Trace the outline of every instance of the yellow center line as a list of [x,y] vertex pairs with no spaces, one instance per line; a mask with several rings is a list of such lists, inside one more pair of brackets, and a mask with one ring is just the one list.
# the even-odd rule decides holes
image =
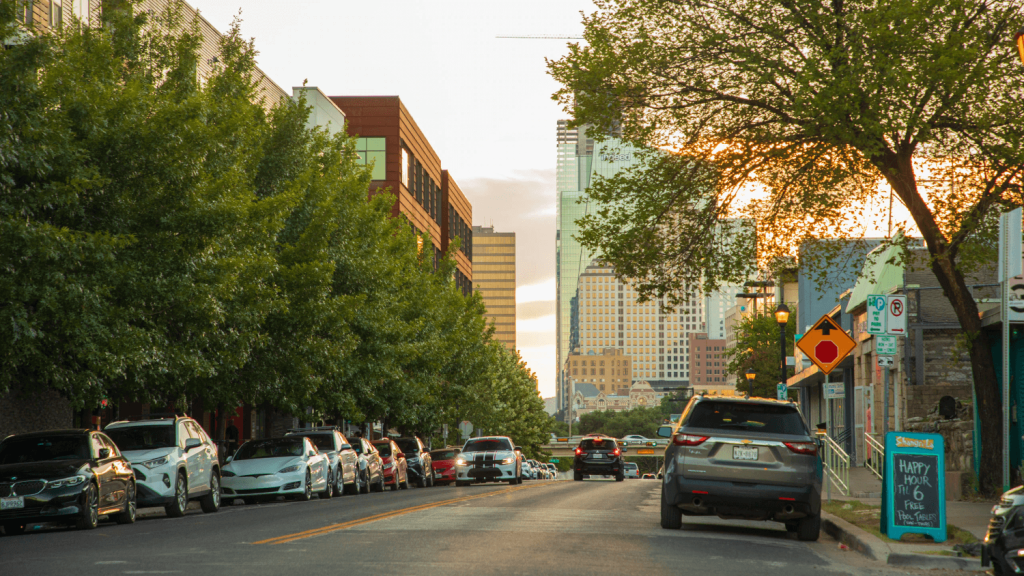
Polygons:
[[445,500],[437,502],[424,504],[382,513],[363,518],[296,533],[284,535],[251,543],[255,545],[268,544],[273,545],[287,543],[306,538],[313,537],[351,528],[357,526],[399,516],[428,509],[459,503],[475,499],[510,493],[516,491],[539,486],[551,485],[566,480],[559,480],[544,484],[533,484]]

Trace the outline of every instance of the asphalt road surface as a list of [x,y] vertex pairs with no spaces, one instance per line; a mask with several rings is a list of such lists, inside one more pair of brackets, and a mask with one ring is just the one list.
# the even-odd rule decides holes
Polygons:
[[154,574],[219,575],[335,574],[460,575],[501,574],[728,575],[739,574],[788,576],[905,574],[867,561],[854,552],[843,552],[823,533],[820,542],[801,543],[776,524],[705,519],[672,531],[659,528],[659,482],[649,480],[591,481],[526,481],[522,486],[486,485],[416,489],[305,502],[279,501],[254,505],[226,505],[215,515],[194,510],[179,520],[158,515],[141,518],[136,524],[123,526],[105,522],[92,532],[55,528],[34,529],[22,535],[0,537],[0,576]]

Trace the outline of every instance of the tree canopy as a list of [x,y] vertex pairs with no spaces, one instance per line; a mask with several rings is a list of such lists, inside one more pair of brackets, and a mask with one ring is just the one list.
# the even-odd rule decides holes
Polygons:
[[713,286],[732,272],[702,265],[733,244],[710,223],[735,216],[756,221],[758,258],[763,262],[792,253],[803,239],[841,237],[864,230],[865,206],[888,187],[908,211],[931,256],[930,265],[971,342],[971,360],[982,427],[982,487],[997,490],[1002,439],[999,430],[999,401],[988,336],[981,330],[977,306],[964,282],[965,267],[990,260],[969,246],[990,244],[993,218],[999,211],[1022,203],[1024,69],[1013,46],[1013,34],[1024,22],[1019,2],[1011,0],[897,0],[890,2],[805,0],[716,2],[709,0],[597,0],[598,11],[584,18],[586,44],[573,44],[565,58],[548,63],[552,76],[564,85],[555,96],[579,125],[590,125],[596,134],[616,134],[634,145],[669,151],[651,163],[651,176],[627,174],[606,188],[608,199],[631,214],[629,230],[614,230],[624,238],[634,229],[651,231],[653,258],[642,259],[616,249],[607,225],[598,221],[583,227],[582,241],[609,245],[604,256],[618,267],[635,263],[638,277],[653,277],[648,291],[673,290],[670,280],[658,280],[659,269],[686,270]]

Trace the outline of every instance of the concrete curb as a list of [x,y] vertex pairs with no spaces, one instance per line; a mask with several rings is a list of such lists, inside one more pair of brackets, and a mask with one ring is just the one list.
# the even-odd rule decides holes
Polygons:
[[935,556],[926,554],[904,553],[893,552],[889,545],[877,537],[838,517],[822,511],[822,529],[831,537],[870,558],[893,566],[968,571],[981,571],[980,559],[974,558]]
[[919,554],[891,553],[888,558],[887,564],[893,566],[912,567],[928,569],[938,569],[972,571],[979,571],[984,570],[980,564],[980,559],[974,558],[952,557],[935,556]]

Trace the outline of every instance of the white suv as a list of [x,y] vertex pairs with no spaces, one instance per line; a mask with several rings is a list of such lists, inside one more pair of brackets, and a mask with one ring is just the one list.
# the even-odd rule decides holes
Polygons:
[[190,499],[199,498],[203,511],[208,513],[217,512],[221,504],[220,474],[217,448],[199,424],[188,416],[164,415],[150,415],[136,421],[116,421],[106,426],[104,431],[116,444],[124,456],[131,462],[137,481],[139,507],[163,506],[168,516],[175,517],[183,516]]

